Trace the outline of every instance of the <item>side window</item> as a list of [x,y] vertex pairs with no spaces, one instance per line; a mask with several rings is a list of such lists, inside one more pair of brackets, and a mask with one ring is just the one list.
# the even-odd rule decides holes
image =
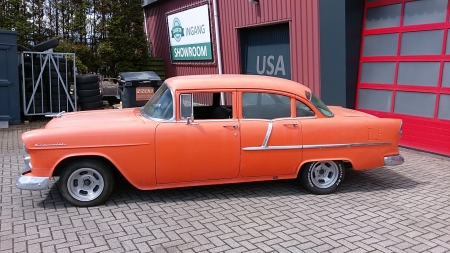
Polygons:
[[315,116],[315,113],[306,105],[303,102],[296,100],[296,117],[308,117]]
[[232,92],[195,92],[197,93],[181,94],[180,97],[180,119],[187,119],[193,111],[194,119],[227,119],[232,118]]
[[242,102],[243,106],[242,110],[243,114],[243,117],[249,119],[253,118],[262,119],[270,119],[287,117],[291,117],[290,102],[290,98],[283,95],[267,93],[263,93],[245,92],[242,96]]

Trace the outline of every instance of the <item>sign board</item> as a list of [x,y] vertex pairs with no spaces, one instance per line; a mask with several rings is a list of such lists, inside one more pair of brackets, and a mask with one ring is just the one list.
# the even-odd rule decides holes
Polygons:
[[150,99],[154,94],[154,88],[150,87],[136,87],[136,101],[150,100]]
[[201,6],[167,16],[168,30],[172,60],[179,61],[187,60],[191,61],[200,60],[212,60],[212,51],[210,31],[209,12],[208,5],[203,5]]

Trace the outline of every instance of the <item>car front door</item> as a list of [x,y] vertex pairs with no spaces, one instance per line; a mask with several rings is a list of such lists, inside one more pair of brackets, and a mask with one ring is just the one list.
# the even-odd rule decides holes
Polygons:
[[[212,180],[233,178],[239,176],[240,134],[239,122],[234,112],[235,108],[233,98],[236,92],[228,90],[221,93],[226,95],[221,98],[220,92],[187,93],[177,94],[177,120],[173,122],[165,122],[158,125],[155,138],[156,152],[156,172],[157,184]],[[219,103],[216,98],[226,100]],[[195,105],[191,114],[191,105]]]
[[292,111],[294,100],[288,96],[280,94],[255,92],[250,91],[240,93],[241,105],[240,125],[241,129],[241,176],[246,177],[287,175],[295,173],[302,159],[302,133],[301,124]]

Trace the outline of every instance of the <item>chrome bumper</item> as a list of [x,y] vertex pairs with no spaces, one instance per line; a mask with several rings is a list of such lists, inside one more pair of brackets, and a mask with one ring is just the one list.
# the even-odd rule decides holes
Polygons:
[[393,166],[400,165],[404,163],[404,159],[402,155],[397,155],[393,156],[390,156],[384,157],[384,162],[386,166]]
[[17,188],[24,190],[43,190],[47,188],[49,184],[50,178],[48,177],[43,177],[27,176],[26,173],[31,171],[32,168],[30,162],[30,157],[26,157],[24,158],[25,166],[24,171],[17,179],[15,184]]

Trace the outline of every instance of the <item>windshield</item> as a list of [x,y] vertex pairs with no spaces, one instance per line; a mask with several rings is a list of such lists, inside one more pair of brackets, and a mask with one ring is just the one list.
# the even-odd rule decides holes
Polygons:
[[332,117],[334,116],[330,109],[314,94],[312,94],[311,98],[311,102],[324,116],[328,117]]
[[144,116],[153,118],[160,119],[168,120],[173,118],[173,99],[172,92],[164,82],[154,95],[146,104],[146,105],[141,108],[141,112]]

